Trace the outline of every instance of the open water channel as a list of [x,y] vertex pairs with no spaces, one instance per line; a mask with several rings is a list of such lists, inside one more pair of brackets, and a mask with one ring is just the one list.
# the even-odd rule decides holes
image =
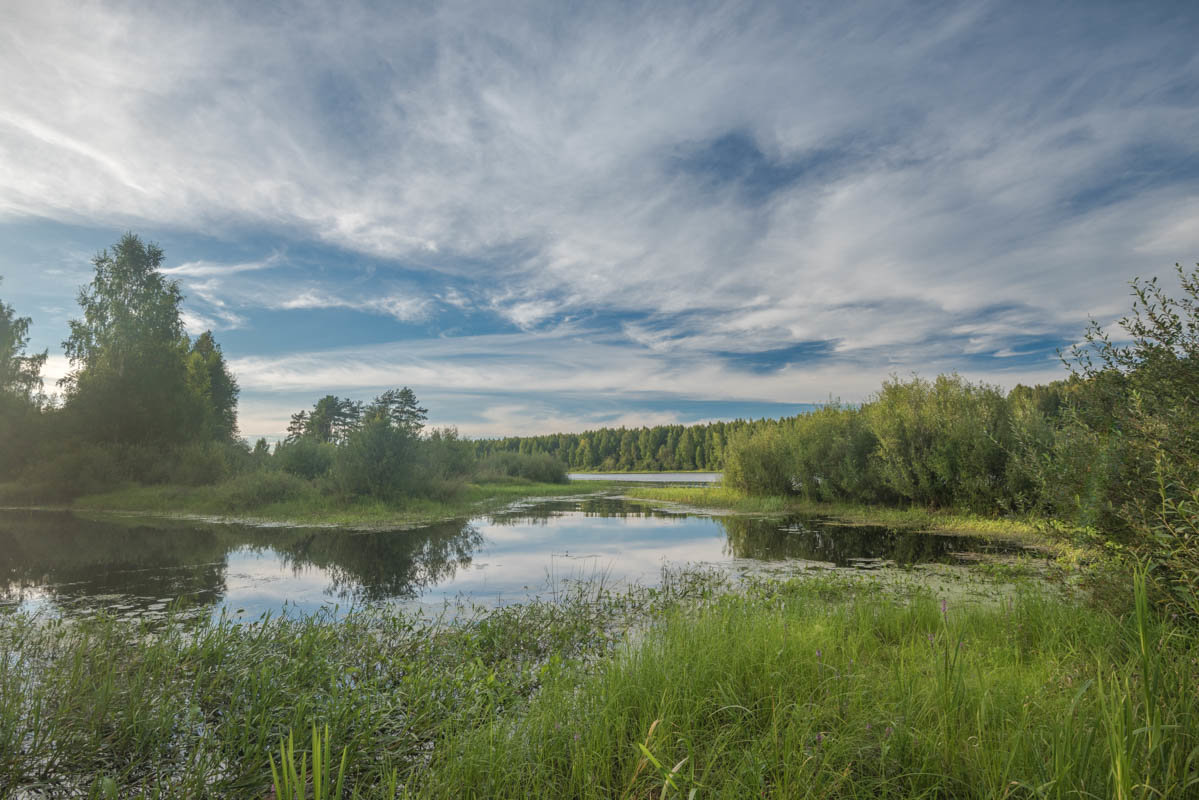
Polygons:
[[103,611],[129,617],[161,617],[172,603],[182,602],[195,614],[228,613],[252,620],[263,613],[307,613],[335,605],[338,610],[381,604],[402,604],[435,610],[448,603],[502,604],[555,593],[566,581],[602,579],[612,586],[636,582],[650,586],[659,580],[664,566],[695,564],[746,572],[761,569],[871,569],[972,561],[985,554],[1017,553],[1019,545],[970,537],[895,532],[884,528],[840,525],[827,519],[718,517],[665,510],[608,494],[581,494],[577,497],[527,502],[497,514],[404,530],[359,532],[326,528],[263,527],[130,517],[86,519],[67,512],[0,510],[0,611],[19,610],[71,616]]

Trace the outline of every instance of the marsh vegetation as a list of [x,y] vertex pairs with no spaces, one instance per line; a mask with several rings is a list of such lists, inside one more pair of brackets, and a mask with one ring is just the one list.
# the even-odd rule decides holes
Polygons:
[[1176,621],[1154,615],[1141,580],[1128,587],[1128,614],[1091,607],[1037,584],[1004,584],[987,597],[938,595],[920,583],[888,588],[866,576],[731,582],[713,573],[668,574],[658,588],[611,593],[586,585],[557,598],[464,615],[452,626],[397,610],[342,617],[265,618],[247,625],[225,618],[152,628],[104,617],[65,625],[12,617],[1,626],[0,785],[49,796],[146,797],[269,796],[281,761],[306,770],[315,751],[345,780],[341,797],[581,797],[703,796],[970,797],[1185,797],[1196,787],[1196,639]]

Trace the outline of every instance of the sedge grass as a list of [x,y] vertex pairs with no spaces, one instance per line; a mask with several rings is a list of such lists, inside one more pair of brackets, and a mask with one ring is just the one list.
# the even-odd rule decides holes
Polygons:
[[298,481],[299,490],[283,499],[249,493],[236,480],[212,486],[189,487],[165,485],[146,486],[132,485],[113,491],[77,498],[71,506],[74,510],[92,513],[103,512],[132,513],[165,517],[195,517],[251,523],[264,522],[299,525],[323,525],[360,528],[399,528],[488,513],[520,500],[535,497],[558,497],[602,490],[607,486],[538,483],[514,480],[462,485],[446,499],[411,497],[389,501],[372,498],[346,499],[323,493],[305,482]]
[[[996,603],[938,596],[926,589],[896,593],[874,579],[831,576],[751,581],[734,587],[711,572],[670,575],[661,588],[618,592],[582,585],[557,599],[479,613],[452,625],[395,611],[344,617],[269,618],[245,625],[222,619],[148,627],[108,618],[65,622],[10,616],[0,624],[0,794],[136,797],[260,797],[313,790],[313,757],[322,765],[321,789],[333,797],[342,762],[345,797],[763,797],[1146,798],[1194,796],[1199,784],[1199,647],[1190,631],[1154,614],[1138,579],[1134,606],[1117,615],[1029,582]],[[315,729],[311,750],[299,745]]]
[[546,688],[518,720],[501,720],[454,735],[440,750],[420,790],[429,797],[691,797],[1000,798],[1019,797],[1187,797],[1199,790],[1199,702],[1195,695],[1195,640],[1144,613],[1122,618],[1030,592],[999,605],[948,607],[929,594],[904,604],[842,585],[842,599],[829,601],[836,583],[789,583],[751,597],[726,597],[704,610],[675,609],[653,623],[651,635],[583,681],[568,677]]

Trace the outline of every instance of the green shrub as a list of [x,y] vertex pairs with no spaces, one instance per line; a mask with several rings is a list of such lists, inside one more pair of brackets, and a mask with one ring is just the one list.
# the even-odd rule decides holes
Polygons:
[[434,429],[418,444],[424,469],[431,479],[452,481],[469,475],[474,467],[475,458],[473,444],[460,438],[455,428],[449,427],[441,429]]
[[793,442],[776,426],[769,426],[754,432],[740,431],[727,443],[725,456],[724,481],[727,485],[751,494],[770,495],[781,495],[794,494],[797,490]]
[[544,454],[526,454],[510,452],[497,452],[478,462],[475,473],[476,480],[501,481],[505,479],[520,479],[544,483],[568,483],[568,478],[566,465],[554,457]]
[[386,418],[374,417],[350,434],[345,444],[336,449],[333,466],[330,476],[342,493],[348,496],[370,495],[379,498],[387,498],[406,493],[416,493],[428,475],[417,464],[419,439],[411,432],[391,425]]
[[997,387],[971,384],[955,374],[939,376],[933,381],[916,378],[904,383],[895,378],[886,382],[878,395],[863,408],[871,431],[879,439],[874,458],[882,484],[911,503],[937,507],[962,506],[981,511],[993,511],[1004,492],[1007,455],[1010,443],[1010,426],[1005,398]]
[[167,482],[191,486],[208,485],[217,483],[229,477],[235,471],[230,457],[230,446],[224,443],[211,441],[184,445],[174,449],[170,454],[174,462]]
[[22,476],[22,482],[31,487],[31,495],[50,501],[68,500],[80,495],[103,491],[114,487],[127,480],[126,471],[112,448],[89,444],[79,444],[47,458],[39,459],[32,463]]
[[831,403],[820,409],[792,420],[785,435],[792,440],[790,450],[793,460],[794,475],[800,492],[807,500],[828,502],[837,501],[871,502],[886,499],[890,494],[879,480],[872,457],[877,447],[877,439],[868,426],[865,417],[859,410]]
[[294,441],[281,444],[275,452],[273,459],[279,469],[301,478],[314,479],[329,474],[336,452],[336,447],[330,444],[322,443],[310,438],[302,438]]

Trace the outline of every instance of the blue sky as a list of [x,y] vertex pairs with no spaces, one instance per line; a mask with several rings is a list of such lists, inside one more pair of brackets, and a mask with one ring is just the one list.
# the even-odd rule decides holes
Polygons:
[[292,412],[329,392],[365,399],[392,385],[410,385],[430,408],[430,419],[473,436],[786,414],[831,397],[862,401],[889,375],[950,371],[1005,386],[1060,377],[1056,350],[1077,340],[1090,316],[1110,324],[1129,306],[1127,281],[1199,259],[1199,9],[1194,3],[411,3],[69,3],[7,2],[0,37],[0,297],[33,319],[33,345],[50,350],[50,378],[66,370],[60,344],[93,255],[129,229],[161,245],[185,295],[189,330],[213,329],[242,386],[241,427],[245,436],[278,435]]

